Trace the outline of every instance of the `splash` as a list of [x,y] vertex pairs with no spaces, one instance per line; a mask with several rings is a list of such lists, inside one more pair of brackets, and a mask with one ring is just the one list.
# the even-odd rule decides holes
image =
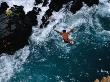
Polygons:
[[[94,5],[93,7],[88,7],[85,3],[84,5],[81,9],[81,10],[77,12],[77,13],[73,15],[71,12],[66,9],[65,10],[65,6],[58,12],[53,12],[53,14],[49,19],[50,22],[48,26],[45,28],[41,30],[35,27],[33,29],[33,33],[30,39],[31,39],[32,42],[36,44],[40,44],[43,45],[41,44],[47,42],[51,39],[54,39],[55,40],[55,44],[59,47],[57,48],[62,48],[62,50],[67,52],[68,54],[71,49],[71,47],[68,47],[68,45],[62,42],[59,37],[60,37],[55,31],[54,33],[54,29],[57,29],[59,31],[63,31],[61,30],[66,29],[68,31],[73,28],[75,29],[74,36],[73,34],[69,37],[72,38],[75,40],[76,40],[80,39],[76,37],[80,37],[79,36],[86,33],[87,34],[92,34],[91,31],[92,28],[93,30],[96,34],[97,37],[98,35],[98,38],[102,38],[103,41],[104,39],[105,38],[101,36],[104,35],[107,39],[105,40],[110,40],[108,39],[109,37],[109,31],[105,31],[101,25],[100,21],[99,23],[99,17],[97,16],[104,16],[108,17],[110,15],[109,10],[106,10],[106,14],[105,12],[105,8],[108,8],[110,3],[109,3],[105,1],[100,1],[101,3],[103,2],[104,4],[99,4],[98,6]],[[83,29],[84,27],[84,31],[82,32],[78,31],[81,29]],[[86,40],[88,37],[86,39],[86,37],[85,35]],[[102,7],[103,5],[103,9]],[[83,35],[82,37],[84,37]],[[104,33],[105,32],[107,33]]]
[[25,13],[26,13],[32,10],[34,6],[35,0],[1,0],[0,4],[2,2],[7,2],[10,7],[13,7],[13,5],[23,6],[24,8]]
[[[41,57],[40,50],[42,50],[35,47],[37,46],[44,47],[46,51],[46,57],[52,55],[57,55],[55,54],[50,54],[50,51],[55,49],[53,45],[50,49],[47,45],[52,45],[53,43],[51,44],[46,44],[52,39],[58,51],[66,53],[71,53],[69,52],[77,47],[77,45],[80,45],[81,40],[85,43],[89,43],[90,41],[86,35],[88,35],[92,34],[91,30],[91,28],[95,36],[97,36],[97,39],[101,40],[102,42],[109,41],[110,41],[110,32],[103,29],[103,28],[100,22],[99,16],[106,17],[110,17],[110,3],[107,2],[107,0],[100,0],[101,4],[97,5],[99,6],[93,5],[95,6],[91,7],[90,8],[85,5],[82,7],[82,9],[75,14],[74,15],[70,12],[65,10],[65,7],[64,7],[58,12],[53,12],[53,14],[49,19],[50,23],[49,24],[46,28],[42,29],[36,28],[42,23],[41,20],[42,17],[46,11],[49,7],[42,7],[41,4],[37,6],[42,9],[42,11],[38,17],[39,25],[34,27],[33,28],[33,32],[30,38],[30,46],[25,47],[22,49],[16,52],[14,56],[7,56],[5,53],[0,59],[0,80],[1,82],[5,82],[9,80],[16,72],[20,72],[23,69],[22,66],[28,60],[26,60],[30,53],[30,52],[34,52],[37,59],[40,54]],[[73,28],[75,28],[75,32],[71,34],[71,36],[78,44],[73,46],[69,46],[63,42],[60,38],[60,36],[52,29],[58,29],[56,30],[62,31],[62,29],[66,29],[69,30]],[[26,12],[31,11],[34,5],[34,0],[22,0],[24,1],[18,0],[14,0],[8,1],[10,0],[5,0],[10,6],[15,5],[20,5],[24,6],[25,13]],[[69,59],[70,58],[68,55],[62,54],[58,54],[58,57],[61,58],[65,59],[65,58]],[[45,58],[43,58],[38,61],[43,62],[44,62],[48,59]],[[103,46],[105,44],[99,43],[94,43],[98,46],[101,45]],[[33,50],[30,51],[29,48],[31,46]],[[62,78],[60,82],[64,82]],[[79,37],[80,35],[80,39]],[[55,51],[51,51],[53,52]],[[81,30],[83,31],[80,31]],[[32,45],[33,44],[35,45]],[[73,79],[74,81],[74,78]]]
[[27,47],[25,47],[22,49],[16,52],[15,54],[11,56],[12,55],[8,56],[8,55],[3,53],[2,55],[4,55],[0,57],[0,82],[8,82],[6,81],[10,80],[10,78],[15,74],[13,73],[18,72],[23,69],[21,67],[26,61],[26,60],[30,53],[28,45]]

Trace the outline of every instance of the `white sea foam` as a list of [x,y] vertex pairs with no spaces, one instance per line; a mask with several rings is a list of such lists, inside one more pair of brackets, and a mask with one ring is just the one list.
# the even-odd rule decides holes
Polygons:
[[35,0],[1,0],[0,2],[7,2],[10,7],[14,6],[12,5],[24,6],[24,10],[26,14],[27,12],[32,10],[34,6]]
[[23,69],[22,68],[21,66],[26,62],[26,60],[30,53],[28,45],[27,47],[25,47],[22,49],[18,51],[13,55],[8,55],[4,53],[1,55],[4,55],[0,57],[0,82],[7,82],[14,74],[14,73],[18,71],[18,72]]
[[[45,42],[52,38],[54,38],[56,40],[55,42],[58,47],[59,48],[63,48],[61,49],[67,53],[71,50],[71,47],[67,47],[67,45],[61,41],[57,41],[57,39],[59,40],[59,37],[57,33],[53,31],[53,28],[58,29],[56,30],[62,31],[62,29],[66,29],[69,30],[74,27],[76,28],[76,32],[82,24],[87,24],[91,26],[97,33],[102,34],[106,32],[108,35],[110,34],[109,31],[105,31],[101,25],[96,15],[95,18],[95,22],[98,27],[96,28],[95,29],[93,20],[94,21],[93,17],[92,17],[94,13],[103,16],[110,16],[110,3],[106,2],[108,0],[100,0],[101,3],[104,3],[102,4],[97,5],[99,6],[94,6],[90,8],[86,6],[85,6],[79,11],[75,14],[73,16],[73,14],[69,12],[64,13],[65,9],[63,8],[58,12],[53,12],[53,14],[49,19],[50,23],[49,24],[46,28],[42,29],[41,29],[34,27],[33,28],[33,32],[31,38],[30,36],[31,41],[35,43],[43,45],[42,44],[42,42]],[[29,52],[29,47],[24,47],[24,48],[16,52],[14,56],[8,56],[5,54],[4,56],[0,57],[0,80],[1,82],[5,82],[9,80],[17,70],[19,71],[21,67],[26,61],[26,60],[29,55],[30,51]],[[25,13],[26,12],[31,11],[34,5],[34,0],[3,0],[6,1],[10,6],[15,5],[20,5],[24,6]],[[48,6],[46,7],[42,7],[41,4],[37,7],[40,7],[42,11],[41,10],[39,17],[38,15],[39,22],[39,26],[42,23],[41,20],[42,17],[48,8]],[[90,30],[88,26],[87,27],[85,31],[85,32],[89,33]],[[77,36],[71,36],[74,38]],[[48,35],[53,34],[50,36]],[[100,38],[102,38],[101,36]],[[61,55],[60,57],[62,57]],[[70,28],[67,28],[68,27]],[[57,37],[56,36],[57,34]]]
[[[85,31],[86,33],[90,33],[90,29],[93,28],[95,32],[96,30],[97,34],[103,33],[103,28],[100,23],[98,18],[97,14],[103,16],[107,17],[108,16],[110,15],[109,10],[104,10],[107,8],[109,9],[109,5],[108,5],[109,3],[105,1],[100,1],[101,3],[103,2],[103,4],[99,4],[98,6],[94,5],[93,7],[89,7],[85,5],[81,8],[81,10],[77,12],[77,13],[73,15],[72,13],[68,11],[69,12],[65,12],[65,8],[63,8],[58,12],[53,12],[51,17],[49,19],[50,22],[48,26],[45,28],[41,30],[37,28],[33,28],[33,33],[31,37],[31,40],[34,42],[38,43],[38,44],[49,40],[50,38],[59,39],[59,35],[58,37],[56,37],[56,33],[53,31],[53,27],[54,28],[59,31],[63,31],[61,30],[66,29],[68,31],[73,28],[75,27],[76,31],[74,32],[76,32],[82,27],[79,27],[83,24],[86,24],[87,28],[86,26]],[[69,52],[69,50],[72,48],[65,46],[67,45],[60,41],[55,43],[57,44],[55,45],[59,45],[62,49],[63,47],[64,51]],[[77,36],[73,36],[73,38],[77,38]],[[96,28],[94,25],[94,24],[97,26]],[[51,34],[52,34],[52,36],[48,36]],[[45,8],[42,10],[45,11]],[[107,30],[106,33],[109,33]],[[106,11],[106,13],[104,12]],[[93,17],[94,15],[94,19]],[[100,38],[102,38],[101,36]]]

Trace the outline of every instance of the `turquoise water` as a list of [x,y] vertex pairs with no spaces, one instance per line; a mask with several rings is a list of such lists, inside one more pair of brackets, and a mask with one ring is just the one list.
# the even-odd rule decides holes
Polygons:
[[[30,50],[31,52],[27,59],[27,61],[24,65],[23,63],[23,67],[22,71],[18,72],[11,78],[10,82],[53,82],[92,82],[97,78],[102,78],[100,77],[109,75],[110,69],[109,65],[110,59],[110,37],[107,32],[103,33],[102,31],[103,29],[98,27],[97,22],[94,22],[95,21],[95,18],[93,19],[93,26],[84,23],[76,27],[78,30],[75,32],[71,34],[75,42],[75,45],[72,45],[66,44],[60,39],[59,35],[52,31],[48,37],[49,39],[41,44],[41,45],[36,44],[32,42],[30,44]],[[100,18],[98,14],[97,17],[99,17],[100,23],[108,26],[109,22],[108,23],[109,17],[104,17]],[[66,15],[68,17],[64,18],[63,23],[71,23],[68,21],[73,17]],[[105,19],[108,21],[101,21]],[[69,20],[65,20],[65,19],[69,19]],[[54,35],[53,37],[53,33],[55,33]],[[102,33],[97,33],[100,32]]]
[[[1,76],[0,81],[3,82],[93,82],[96,78],[100,78],[103,76],[109,75],[110,71],[110,63],[109,65],[110,59],[110,31],[109,33],[110,27],[110,21],[109,23],[110,18],[110,14],[109,7],[107,2],[104,3],[90,8],[89,8],[85,6],[78,12],[74,15],[68,11],[67,12],[64,8],[57,13],[54,13],[51,19],[50,18],[51,23],[47,26],[47,28],[40,30],[33,27],[33,33],[29,40],[30,44],[30,45],[20,50],[15,53],[15,56],[8,56],[10,57],[5,56],[0,58],[0,61],[4,60],[4,62],[0,62],[1,63],[0,67],[3,67],[2,69],[0,68]],[[71,33],[71,38],[75,41],[74,45],[65,44],[57,33],[52,30],[52,28],[54,28],[60,31],[63,29],[67,29],[68,30],[73,27],[75,28],[75,32]],[[8,80],[5,79],[7,78]]]
[[[88,43],[80,42],[80,44],[71,46],[72,45],[67,45],[70,46],[71,49],[70,49],[69,53],[65,53],[63,50],[58,48],[55,44],[54,40],[51,40],[44,45],[43,45],[39,47],[38,45],[34,45],[36,52],[31,52],[27,60],[29,62],[26,62],[23,66],[23,70],[15,74],[10,81],[11,82],[47,82],[62,82],[60,81],[69,82],[93,82],[94,79],[100,77],[104,75],[108,75],[109,74],[105,72],[101,72],[101,69],[106,70],[109,72],[110,72],[109,67],[110,56],[109,55],[110,52],[109,47],[105,46],[100,47],[95,45],[98,43],[96,41],[95,43],[92,38],[92,40],[92,41]],[[99,42],[98,42],[100,45],[103,43]],[[91,44],[91,42],[94,42],[94,43],[95,44]],[[73,46],[76,46],[76,48],[73,48]],[[89,38],[91,38],[93,37],[89,36]]]

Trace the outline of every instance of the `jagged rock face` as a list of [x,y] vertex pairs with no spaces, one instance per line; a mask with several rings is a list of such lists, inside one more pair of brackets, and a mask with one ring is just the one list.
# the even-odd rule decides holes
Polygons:
[[6,2],[2,2],[4,3],[1,3],[0,10],[0,15],[5,12],[5,10],[9,7]]
[[[13,14],[13,16],[11,17],[7,17],[5,13],[6,13],[6,9],[9,7],[6,2],[2,2],[4,3],[1,3],[0,10],[0,54],[3,53],[13,53],[17,50],[23,47],[28,44],[28,39],[31,34],[32,30],[32,26],[33,26],[37,25],[38,21],[36,20],[37,18],[37,16],[40,10],[39,8],[34,7],[32,11],[30,11],[26,14],[24,13],[23,8],[22,6],[17,6],[15,5],[12,9],[11,7]],[[49,22],[48,19],[52,14],[53,10],[54,11],[58,12],[63,6],[63,5],[69,3],[67,2],[73,1],[71,6],[70,10],[72,13],[76,13],[76,11],[78,11],[83,5],[82,1],[83,2],[85,2],[88,6],[92,6],[94,4],[98,4],[99,2],[99,0],[51,0],[50,5],[49,3],[49,8],[46,12],[42,19],[42,23],[40,27],[41,28],[46,27],[46,24],[47,26]],[[41,3],[43,3],[42,7],[43,6],[46,6],[48,4],[49,0],[34,0],[36,1],[35,5],[37,5]]]
[[[22,6],[16,6],[16,5],[13,7],[11,9],[13,13],[13,16],[11,17],[7,17],[5,13],[5,12],[8,7],[8,6],[5,6],[5,8],[3,4],[0,8],[0,9],[2,12],[0,14],[0,54],[3,53],[7,53],[12,54],[17,50],[23,47],[28,44],[28,39],[31,34],[32,30],[32,26],[37,25],[37,20],[36,22],[37,17],[35,16],[39,13],[35,11],[36,9],[37,8],[32,8],[34,9],[26,14],[24,13],[23,8]],[[6,5],[6,3],[4,4]]]
[[37,5],[41,3],[43,3],[43,6],[46,6],[48,4],[48,0],[35,0],[36,3],[34,4]]
[[[70,10],[74,15],[76,12],[76,11],[80,10],[83,5],[83,2],[89,6],[89,7],[93,5],[94,4],[98,4],[99,2],[99,0],[51,0],[51,3],[49,4],[49,8],[46,12],[42,19],[42,23],[43,22],[41,26],[40,27],[40,28],[47,27],[45,26],[49,23],[48,19],[52,14],[53,10],[54,11],[58,12],[62,7],[63,5],[69,3],[67,2],[73,1],[72,5],[70,9]],[[36,0],[36,1],[37,1],[38,0]],[[48,0],[46,0],[46,1],[47,1]]]

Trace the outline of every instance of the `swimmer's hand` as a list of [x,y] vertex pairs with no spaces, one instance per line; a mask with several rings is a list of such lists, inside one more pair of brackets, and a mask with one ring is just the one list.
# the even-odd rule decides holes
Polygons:
[[70,33],[74,31],[74,27],[73,29],[72,29],[67,33]]

